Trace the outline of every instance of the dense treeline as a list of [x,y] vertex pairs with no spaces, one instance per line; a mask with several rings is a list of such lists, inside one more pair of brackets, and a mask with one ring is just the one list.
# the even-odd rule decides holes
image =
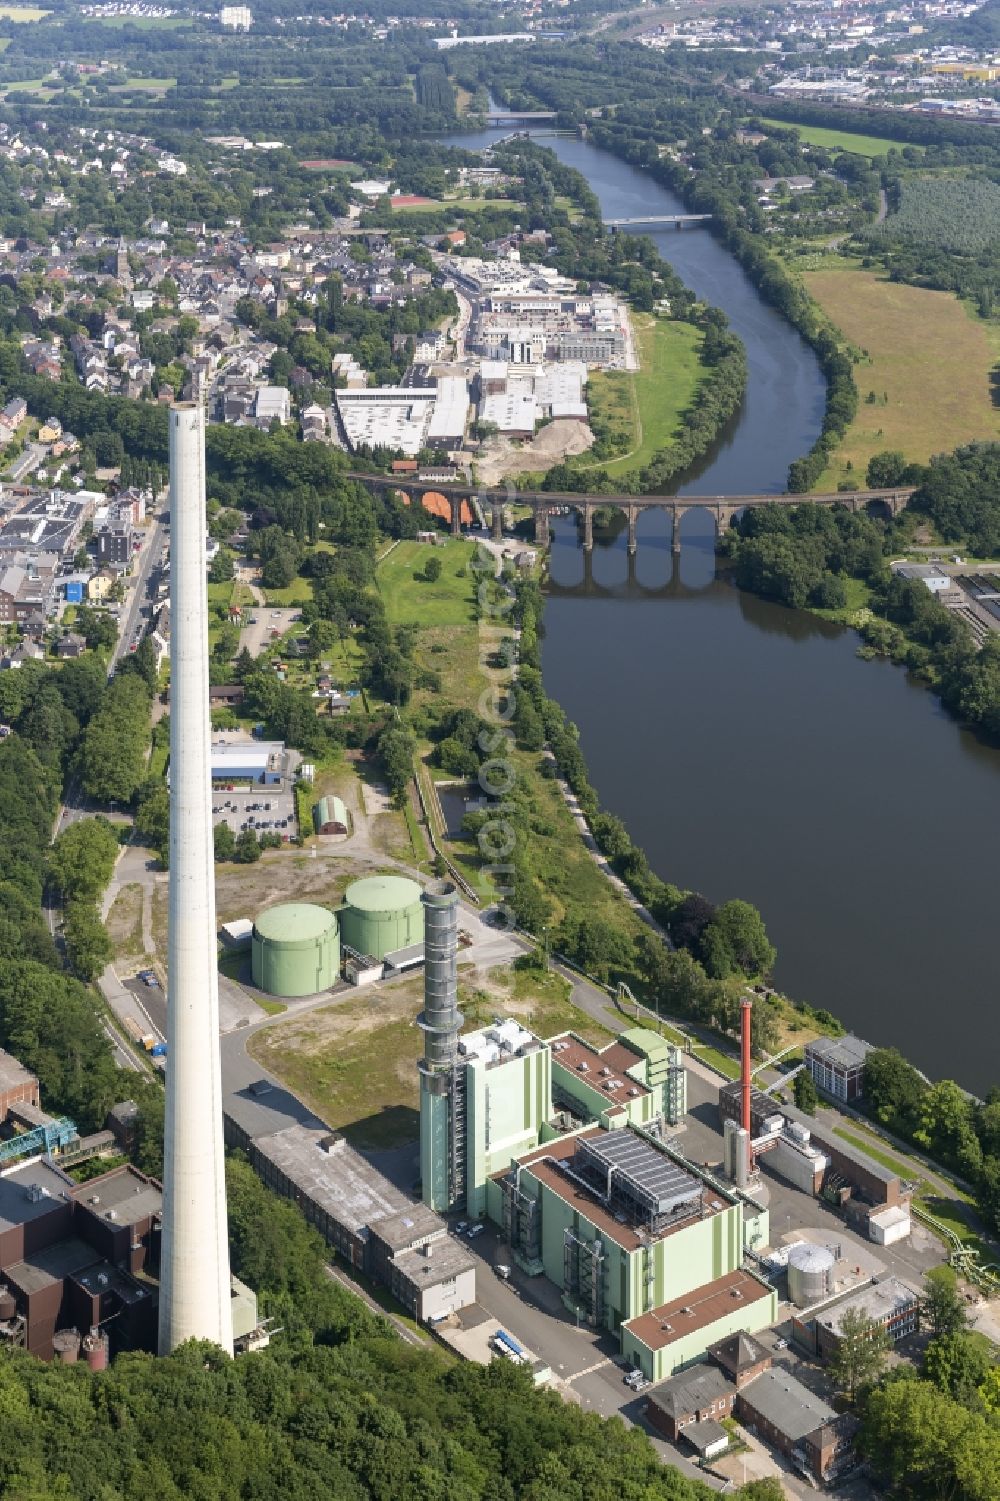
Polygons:
[[929,1082],[895,1049],[876,1049],[865,1060],[864,1106],[880,1123],[962,1177],[976,1188],[983,1218],[994,1232],[1000,1233],[1000,1087],[992,1088],[982,1104],[973,1100],[953,1080]]

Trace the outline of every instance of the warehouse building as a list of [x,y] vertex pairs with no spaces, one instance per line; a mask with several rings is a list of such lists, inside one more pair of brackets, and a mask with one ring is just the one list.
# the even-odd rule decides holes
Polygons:
[[316,832],[323,835],[342,834],[348,833],[349,823],[346,806],[340,796],[330,795],[320,799],[313,809],[313,821]]
[[213,740],[211,747],[211,775],[214,783],[248,782],[265,785],[278,785],[285,770],[285,747],[283,742],[217,740]]
[[382,1282],[414,1317],[424,1320],[455,1311],[475,1302],[475,1261],[461,1242],[450,1236],[445,1222],[434,1212],[410,1200],[338,1134],[321,1127],[297,1123],[247,1142],[250,1159],[266,1186],[295,1202],[315,1229],[354,1267]]

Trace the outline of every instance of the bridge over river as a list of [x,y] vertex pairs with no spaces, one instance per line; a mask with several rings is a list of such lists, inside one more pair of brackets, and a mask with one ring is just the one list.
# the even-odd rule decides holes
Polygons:
[[417,500],[430,493],[442,494],[449,503],[452,534],[461,533],[461,505],[474,499],[490,512],[493,537],[498,540],[502,537],[504,505],[529,506],[533,511],[536,544],[545,548],[549,542],[549,515],[572,509],[582,516],[584,549],[588,552],[593,548],[594,511],[609,508],[624,512],[628,527],[628,553],[636,552],[638,519],[644,510],[653,509],[670,512],[673,526],[672,551],[680,552],[680,521],[689,510],[704,510],[714,517],[720,538],[737,513],[748,507],[803,504],[844,505],[854,512],[877,504],[894,516],[909,503],[914,487],[844,491],[828,493],[734,494],[721,496],[675,495],[589,495],[564,492],[524,491],[478,488],[468,483],[439,483],[404,477],[350,471],[347,477],[373,490],[398,490]]

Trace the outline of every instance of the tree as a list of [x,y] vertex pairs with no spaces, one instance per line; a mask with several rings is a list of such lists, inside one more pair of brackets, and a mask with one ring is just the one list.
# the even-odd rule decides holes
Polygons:
[[841,1320],[838,1344],[830,1362],[831,1377],[853,1402],[860,1387],[876,1382],[883,1369],[890,1346],[890,1340],[886,1330],[861,1309],[847,1309]]
[[259,841],[255,832],[251,829],[241,831],[235,840],[234,858],[237,863],[255,863],[261,858],[261,851]]
[[425,580],[432,583],[437,581],[440,578],[442,570],[442,564],[440,559],[432,554],[427,559],[424,566],[423,575]]
[[815,1115],[819,1100],[819,1095],[811,1074],[807,1068],[803,1067],[796,1076],[793,1085],[793,1093],[796,1106],[805,1113],[811,1115]]
[[905,456],[900,451],[884,451],[873,455],[867,466],[866,479],[868,487],[874,489],[889,489],[901,484],[907,467]]
[[749,903],[739,900],[730,900],[717,909],[701,935],[702,958],[707,972],[711,977],[724,978],[735,971],[750,976],[765,974],[773,967],[777,952],[768,939],[761,914]]
[[674,909],[670,919],[670,936],[677,947],[686,949],[697,955],[700,951],[701,939],[706,928],[714,916],[716,909],[714,905],[698,892],[691,892]]
[[940,1389],[967,1406],[977,1406],[980,1398],[980,1389],[985,1386],[996,1365],[996,1350],[987,1337],[970,1329],[934,1338],[924,1352],[923,1375]]
[[77,977],[86,982],[93,980],[113,958],[113,947],[106,929],[92,904],[84,900],[73,900],[65,909],[63,929],[70,966]]
[[67,901],[79,900],[93,903],[107,885],[113,871],[120,847],[117,833],[104,817],[82,819],[67,827],[57,838],[50,854],[50,869],[53,881]]
[[153,777],[143,783],[136,795],[136,808],[134,825],[137,835],[158,852],[165,864],[169,845],[169,792],[162,779]]
[[234,861],[236,852],[236,840],[229,823],[224,821],[215,825],[213,830],[214,856],[216,862]]
[[935,1338],[954,1336],[963,1332],[967,1325],[966,1308],[959,1289],[957,1275],[951,1267],[941,1266],[932,1269],[925,1276],[922,1315],[924,1323],[930,1328]]
[[927,1086],[917,1071],[898,1050],[894,1049],[875,1049],[866,1055],[864,1066],[864,1094],[870,1106],[883,1124],[910,1122],[914,1116]]

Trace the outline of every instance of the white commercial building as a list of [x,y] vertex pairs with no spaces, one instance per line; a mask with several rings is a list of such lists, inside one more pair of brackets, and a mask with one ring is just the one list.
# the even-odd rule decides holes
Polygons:
[[429,387],[378,387],[334,391],[334,400],[350,448],[389,449],[413,458],[427,446],[458,446],[463,438],[468,409],[468,387],[464,377],[446,377]]
[[224,28],[234,30],[249,31],[253,22],[252,10],[245,6],[225,6],[220,9],[219,18],[220,23]]

